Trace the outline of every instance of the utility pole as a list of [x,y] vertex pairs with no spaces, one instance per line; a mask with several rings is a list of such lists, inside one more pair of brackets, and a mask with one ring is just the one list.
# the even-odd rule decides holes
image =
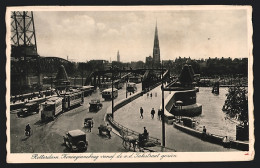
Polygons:
[[114,120],[114,96],[113,89],[114,91],[113,86],[113,79],[114,81],[113,77],[114,73],[113,72],[114,70],[113,65],[112,63],[111,72],[112,70],[112,75],[111,79],[112,83],[112,117]]
[[127,79],[126,81],[126,99],[127,97]]
[[161,66],[161,74],[162,72],[161,76],[162,75],[161,79],[161,83],[162,97],[162,110],[161,108],[162,112],[162,117],[161,115],[162,123],[162,146],[165,147],[165,124],[164,109],[164,93],[163,78],[163,63]]

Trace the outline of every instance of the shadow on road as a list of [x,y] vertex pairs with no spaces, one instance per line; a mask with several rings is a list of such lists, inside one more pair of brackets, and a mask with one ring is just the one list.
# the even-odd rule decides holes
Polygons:
[[35,122],[34,125],[41,126],[42,126],[50,122],[52,120],[41,121],[43,120],[39,120]]
[[31,136],[26,136],[26,137],[21,139],[21,141],[25,141]]
[[100,134],[102,135],[98,134],[97,135],[103,139],[108,140],[112,139],[110,138],[105,134]]

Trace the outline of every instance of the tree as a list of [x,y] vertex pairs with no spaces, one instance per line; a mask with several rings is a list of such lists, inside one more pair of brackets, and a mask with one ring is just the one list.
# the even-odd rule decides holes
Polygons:
[[244,124],[248,123],[248,101],[247,90],[243,87],[236,86],[234,87],[230,87],[227,94],[226,93],[227,98],[223,107],[222,110],[231,118],[237,119],[240,123],[244,125]]

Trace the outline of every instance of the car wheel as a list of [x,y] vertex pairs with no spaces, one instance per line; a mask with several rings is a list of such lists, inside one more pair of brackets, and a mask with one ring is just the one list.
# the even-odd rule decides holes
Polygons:
[[83,141],[79,141],[77,145],[78,149],[80,150],[84,150],[86,146],[86,143]]

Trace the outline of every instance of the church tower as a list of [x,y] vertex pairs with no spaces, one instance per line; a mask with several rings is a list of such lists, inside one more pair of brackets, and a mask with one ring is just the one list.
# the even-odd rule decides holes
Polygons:
[[117,56],[117,62],[120,62],[120,56],[119,51],[118,49]]
[[157,27],[157,23],[156,21],[155,34],[154,40],[153,55],[153,62],[156,64],[160,63],[160,50],[159,45],[158,32]]

